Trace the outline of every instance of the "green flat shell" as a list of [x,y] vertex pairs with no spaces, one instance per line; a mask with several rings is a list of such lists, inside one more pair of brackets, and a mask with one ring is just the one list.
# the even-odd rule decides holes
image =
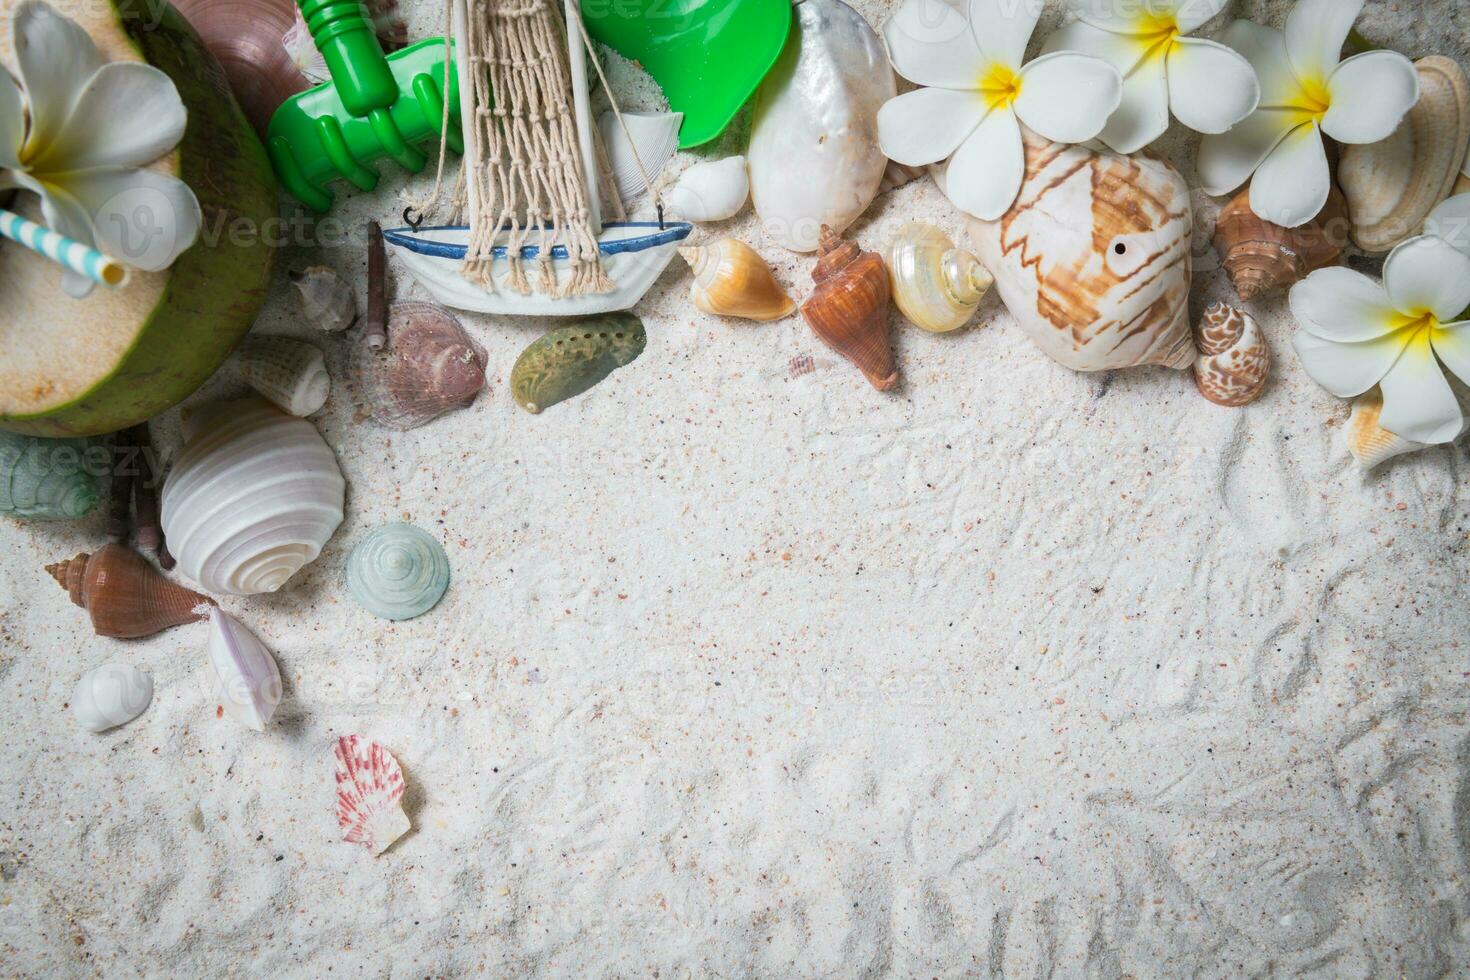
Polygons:
[[106,460],[99,445],[95,453],[84,439],[43,439],[0,431],[0,513],[24,519],[55,520],[77,519],[87,515],[95,507],[99,494],[98,473],[106,470]]
[[446,592],[450,578],[450,568],[444,549],[434,537],[416,526],[403,523],[394,523],[378,528],[366,536],[352,551],[347,563],[347,585],[354,599],[368,611],[383,618],[396,621],[414,618],[430,610]]
[[517,359],[511,374],[511,390],[517,404],[533,414],[587,391],[617,369],[630,363],[642,353],[646,344],[646,334],[640,319],[629,313],[615,313],[586,319],[551,331],[527,347]]

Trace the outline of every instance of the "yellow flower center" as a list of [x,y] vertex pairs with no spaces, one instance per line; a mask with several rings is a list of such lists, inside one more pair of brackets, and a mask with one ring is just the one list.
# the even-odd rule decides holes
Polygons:
[[1139,15],[1134,31],[1134,37],[1144,49],[1144,60],[1165,58],[1174,49],[1182,32],[1178,26],[1177,19],[1172,13],[1168,14],[1145,12]]
[[995,62],[981,78],[978,88],[988,107],[993,110],[1007,108],[1011,106],[1020,94],[1022,83],[1021,77],[1007,65]]

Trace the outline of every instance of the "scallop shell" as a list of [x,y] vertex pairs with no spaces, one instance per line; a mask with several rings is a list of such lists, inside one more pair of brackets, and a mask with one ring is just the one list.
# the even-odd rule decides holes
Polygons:
[[606,314],[552,330],[527,347],[517,359],[511,373],[511,393],[520,406],[534,415],[551,406],[587,391],[617,369],[630,363],[642,353],[647,342],[642,321],[631,313]]
[[824,225],[819,257],[812,273],[817,288],[801,307],[801,312],[813,331],[821,340],[856,366],[876,389],[887,392],[898,385],[898,376],[890,344],[891,291],[888,273],[878,253],[863,251],[856,243],[842,238]]
[[969,235],[1013,317],[1041,350],[1066,367],[1079,371],[1102,371],[1150,364],[1185,370],[1196,360],[1189,315],[1192,215],[1188,185],[1169,164],[1146,154],[1123,156],[1108,151],[1053,144],[1024,128],[1025,179],[1015,204],[996,222],[968,219]]
[[282,698],[282,682],[276,662],[268,649],[254,634],[231,616],[215,608],[210,610],[209,664],[212,683],[212,694],[232,719],[256,731],[263,731]]
[[379,528],[368,534],[353,550],[347,562],[347,587],[356,601],[372,614],[390,620],[404,620],[414,618],[430,610],[442,597],[449,585],[450,569],[447,557],[440,543],[420,528],[404,523],[394,523]]
[[1375,387],[1354,400],[1350,419],[1346,431],[1347,447],[1352,456],[1364,470],[1370,470],[1393,458],[1426,449],[1429,445],[1409,440],[1382,428],[1379,422],[1383,406],[1381,389]]
[[683,117],[682,113],[649,113],[623,112],[622,117],[627,133],[610,110],[599,117],[598,125],[619,196],[625,202],[632,200],[647,190],[638,164],[640,160],[649,181],[656,183],[660,174],[678,148],[678,135]]
[[120,544],[110,543],[91,554],[82,553],[73,558],[47,566],[46,570],[69,595],[74,604],[87,610],[96,635],[117,638],[137,638],[150,636],[171,627],[204,619],[212,599],[169,581],[137,553]]
[[719,221],[733,217],[743,209],[749,196],[749,180],[745,156],[735,156],[713,161],[697,163],[687,169],[669,190],[663,193],[664,206],[672,216],[695,222]]
[[401,769],[391,753],[383,746],[354,734],[339,738],[334,748],[338,822],[344,841],[364,845],[376,858],[412,827],[401,805],[405,784]]
[[1195,339],[1200,352],[1194,366],[1196,383],[1201,393],[1210,401],[1225,407],[1242,407],[1258,399],[1263,391],[1269,375],[1271,362],[1269,347],[1257,321],[1247,312],[1218,302],[1206,311],[1197,329]]
[[78,519],[93,511],[99,495],[98,473],[106,469],[102,446],[93,446],[83,439],[48,439],[0,431],[0,514],[26,519],[53,520]]
[[1322,212],[1309,222],[1296,228],[1286,228],[1261,218],[1251,209],[1249,188],[1243,191],[1222,210],[1217,220],[1214,247],[1240,298],[1247,301],[1290,287],[1314,271],[1336,263],[1348,243],[1351,224],[1347,216],[1347,203],[1341,192],[1334,187]]
[[238,595],[274,592],[318,554],[342,520],[346,484],[333,452],[310,422],[284,414],[259,398],[212,404],[187,420],[191,434],[163,486],[162,523],[168,545],[183,572],[210,591]]
[[302,312],[309,323],[327,332],[340,332],[351,326],[358,316],[354,291],[332,269],[321,266],[313,266],[302,271],[290,273],[289,277],[295,287]]
[[291,415],[303,417],[313,414],[323,406],[329,394],[331,383],[322,351],[311,344],[284,336],[248,337],[241,345],[238,364],[241,377],[257,393]]
[[691,289],[691,299],[700,310],[716,315],[737,317],[765,322],[780,319],[795,311],[797,305],[776,282],[767,263],[754,249],[739,240],[727,237],[710,244],[678,248],[695,275]]
[[1470,137],[1470,81],[1455,60],[1434,55],[1416,62],[1421,88],[1420,99],[1397,130],[1385,140],[1375,144],[1343,146],[1338,174],[1352,215],[1354,240],[1367,252],[1385,252],[1420,232],[1431,210],[1450,195],[1460,175]]
[[141,715],[151,703],[154,687],[151,675],[122,662],[113,662],[90,670],[81,677],[72,694],[70,703],[73,716],[81,727],[90,732],[99,733],[123,725]]
[[361,342],[354,350],[354,379],[373,419],[381,425],[398,431],[418,427],[452,411],[470,406],[485,385],[486,355],[449,310],[431,303],[405,302],[392,305],[387,325],[387,344],[376,350]]
[[980,262],[969,252],[955,247],[951,239],[935,226],[922,222],[911,222],[901,227],[890,244],[886,257],[894,303],[908,319],[924,330],[937,333],[952,331],[969,323],[994,280]]

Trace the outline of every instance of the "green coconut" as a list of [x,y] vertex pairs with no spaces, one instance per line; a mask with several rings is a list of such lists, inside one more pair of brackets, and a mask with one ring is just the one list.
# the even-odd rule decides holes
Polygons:
[[[274,249],[267,233],[278,212],[276,185],[267,156],[230,91],[221,68],[186,21],[163,0],[114,0],[90,4],[61,0],[52,5],[86,29],[106,59],[148,63],[171,76],[189,113],[186,131],[177,149],[153,168],[177,176],[192,188],[203,210],[201,238],[162,273],[135,273],[124,290],[95,289],[90,297],[76,301],[61,291],[59,269],[47,260],[7,241],[0,248],[0,429],[45,436],[85,436],[117,431],[145,420],[173,406],[200,387],[222,363],[250,327],[267,295]],[[11,14],[21,0],[0,0],[0,63],[17,76],[10,33]],[[34,195],[20,194],[12,208],[40,221]]]

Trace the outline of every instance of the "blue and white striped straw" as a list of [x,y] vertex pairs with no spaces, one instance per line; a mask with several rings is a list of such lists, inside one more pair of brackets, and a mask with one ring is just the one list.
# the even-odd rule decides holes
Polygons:
[[7,210],[0,209],[0,234],[101,285],[111,288],[119,288],[126,284],[129,276],[127,268],[105,254]]

